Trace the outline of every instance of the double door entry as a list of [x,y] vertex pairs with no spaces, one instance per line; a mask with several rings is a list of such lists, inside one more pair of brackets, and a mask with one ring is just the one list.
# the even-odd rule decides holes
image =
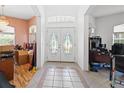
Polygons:
[[47,61],[56,61],[61,62],[59,61],[70,62],[74,62],[74,49],[75,51],[74,46],[74,40],[75,42],[74,37],[74,28],[49,28],[47,32],[47,48],[46,46],[47,50]]

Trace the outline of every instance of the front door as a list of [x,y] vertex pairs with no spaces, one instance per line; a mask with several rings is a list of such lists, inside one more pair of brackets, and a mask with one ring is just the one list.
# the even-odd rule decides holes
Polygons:
[[75,42],[74,37],[74,28],[49,28],[47,34],[48,38],[47,36],[47,47],[46,47],[48,52],[46,53],[48,53],[47,57],[47,61],[59,61],[70,62],[74,62],[74,40]]

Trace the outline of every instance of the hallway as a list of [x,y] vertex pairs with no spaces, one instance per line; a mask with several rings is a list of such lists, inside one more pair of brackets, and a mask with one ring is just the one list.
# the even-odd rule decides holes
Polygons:
[[[51,62],[47,62],[46,64],[45,62],[43,69],[39,71],[41,71],[40,73],[38,70],[38,73],[36,73],[32,80],[29,84],[28,87],[34,87],[34,81],[38,80],[37,81],[36,83],[35,81],[35,87],[42,88],[83,88],[88,87],[87,83],[85,81],[81,72],[81,70],[79,66],[75,63],[67,63]],[[42,76],[41,74],[42,72]]]

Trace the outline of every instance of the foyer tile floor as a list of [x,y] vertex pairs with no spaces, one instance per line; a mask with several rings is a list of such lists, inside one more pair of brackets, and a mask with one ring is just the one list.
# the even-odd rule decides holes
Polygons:
[[49,68],[46,75],[45,79],[43,83],[43,87],[47,87],[45,88],[49,87],[62,88],[74,88],[72,87],[77,88],[83,88],[84,86],[81,81],[80,77],[76,70],[71,68]]
[[38,71],[33,78],[27,87],[34,88],[32,87],[39,88],[81,88],[88,87],[88,86],[83,77],[82,74],[80,67],[75,63],[68,63],[52,62],[46,62],[43,67],[43,68]]

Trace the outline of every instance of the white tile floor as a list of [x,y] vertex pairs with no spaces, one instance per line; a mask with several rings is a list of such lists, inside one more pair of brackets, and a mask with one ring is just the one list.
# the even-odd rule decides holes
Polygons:
[[43,86],[41,87],[47,88],[51,88],[49,87],[53,88],[51,87],[56,88],[83,88],[84,87],[82,83],[79,75],[75,69],[69,68],[70,69],[64,68],[48,68],[47,73],[45,77],[45,79],[43,83]]
[[[44,68],[40,70],[35,74],[33,78],[30,82],[27,87],[30,88],[43,88],[41,87],[48,88],[70,88],[68,87],[81,88],[83,87],[88,88],[110,88],[109,74],[109,70],[105,69],[102,69],[97,72],[86,71],[82,71],[78,65],[74,63],[65,63],[51,62],[47,62],[46,64],[45,62]],[[117,84],[116,87],[119,88],[124,88],[124,86]]]
[[83,87],[87,88],[89,87],[87,83],[84,78],[83,74],[80,67],[79,68],[78,64],[74,63],[60,62],[46,62],[43,67],[42,69],[39,69],[30,82],[27,87],[30,88],[85,88]]
[[[111,88],[110,83],[111,85],[111,81],[109,81],[109,77],[110,73],[109,71],[111,70],[108,69],[101,69],[97,72],[90,72],[92,71],[88,72],[83,72],[84,76],[85,79],[89,86],[89,87],[94,88]],[[115,88],[124,88],[124,85],[122,85],[115,83]],[[123,76],[122,77],[124,81],[124,74],[123,74],[119,76]],[[119,72],[118,73],[119,75]]]

